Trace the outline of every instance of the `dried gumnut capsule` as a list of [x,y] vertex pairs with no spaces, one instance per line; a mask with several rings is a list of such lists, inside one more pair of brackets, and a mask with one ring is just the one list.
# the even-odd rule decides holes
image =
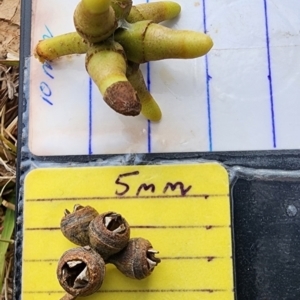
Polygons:
[[71,214],[66,208],[65,212],[65,216],[62,218],[60,226],[62,232],[67,239],[74,243],[78,245],[85,246],[89,244],[88,227],[90,223],[93,219],[100,214],[93,208],[89,206],[83,206],[76,204]]
[[151,244],[148,240],[141,238],[134,238],[129,241],[127,246],[120,252],[110,257],[107,262],[115,265],[122,273],[128,277],[135,279],[141,279],[145,278],[151,274],[154,269],[161,260],[154,255],[160,253],[153,249]]
[[105,260],[110,256],[118,252],[124,248],[127,244],[129,240],[130,236],[130,229],[129,225],[125,219],[121,215],[114,212],[107,212],[97,216],[96,218],[92,220],[89,226],[89,232],[90,244],[103,258]]
[[105,274],[105,263],[101,256],[97,252],[93,250],[88,246],[77,248],[66,251],[62,256],[59,261],[57,269],[57,277],[60,284],[67,293],[74,296],[87,296],[92,294],[99,290],[102,284]]

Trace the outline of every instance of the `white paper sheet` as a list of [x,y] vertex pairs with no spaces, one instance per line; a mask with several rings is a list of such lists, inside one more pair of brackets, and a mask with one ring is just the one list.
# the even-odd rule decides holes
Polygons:
[[[43,67],[35,58],[31,58],[30,73],[29,126],[29,148],[34,155],[62,155],[128,153],[167,152],[300,149],[300,99],[300,54],[300,2],[296,0],[177,0],[183,9],[179,18],[165,24],[176,29],[189,29],[199,31],[207,31],[214,41],[214,48],[206,57],[190,60],[168,60],[148,63],[142,66],[150,90],[162,109],[163,117],[159,123],[150,123],[141,116],[135,117],[127,117],[117,114],[105,104],[96,86],[90,80],[84,68],[84,55],[62,58],[52,63],[50,67]],[[38,41],[51,35],[57,35],[74,30],[72,15],[78,0],[33,0],[32,27],[32,50]],[[134,1],[135,5],[147,1]]]

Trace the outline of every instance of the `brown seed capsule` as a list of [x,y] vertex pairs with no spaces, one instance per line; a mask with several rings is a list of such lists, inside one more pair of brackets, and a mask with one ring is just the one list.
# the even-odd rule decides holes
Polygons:
[[66,293],[68,294],[66,294],[59,300],[74,300],[78,297],[73,295]]
[[153,249],[151,244],[148,240],[141,238],[134,238],[129,241],[127,246],[123,250],[116,254],[110,257],[107,262],[115,265],[122,273],[128,277],[135,279],[141,279],[145,278],[151,274],[154,269],[161,260],[154,255],[160,253]]
[[97,216],[96,218],[92,220],[89,226],[89,233],[90,243],[91,247],[95,249],[103,258],[105,260],[110,256],[118,252],[124,248],[127,244],[129,240],[130,236],[130,229],[129,225],[125,219],[121,215],[114,212],[107,212]]
[[105,263],[101,256],[96,252],[88,246],[83,247],[71,249],[65,252],[60,259],[58,264],[57,271],[57,277],[60,284],[67,293],[74,296],[87,296],[92,294],[99,290],[102,284],[105,274]]
[[62,232],[67,239],[74,243],[78,245],[85,246],[89,244],[88,227],[90,223],[93,219],[100,214],[93,208],[89,206],[84,207],[79,204],[75,205],[72,214],[66,208],[65,212],[65,216],[62,218],[60,226]]

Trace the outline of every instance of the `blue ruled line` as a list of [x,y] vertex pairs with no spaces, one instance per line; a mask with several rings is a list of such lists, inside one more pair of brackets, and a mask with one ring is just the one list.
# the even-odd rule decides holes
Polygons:
[[[148,140],[147,138],[148,146],[148,153],[151,153],[152,149],[151,136],[151,122],[149,119],[148,122],[147,134]],[[149,91],[150,93],[151,89],[151,85],[150,70],[150,64],[148,61],[147,66],[147,88]]]
[[268,17],[267,0],[262,0],[264,1],[265,21],[266,39],[268,66],[268,77],[267,75],[269,83],[270,103],[271,108],[272,128],[273,148],[277,148],[276,134],[275,115],[274,107],[273,90],[272,80],[271,63],[270,44],[269,34]]
[[42,97],[43,100],[50,105],[54,106],[53,105],[53,103],[51,101],[44,97]]
[[88,154],[91,155],[92,155],[92,80],[93,79],[89,78],[89,125],[88,142]]
[[[151,153],[152,149],[151,140],[151,122],[152,121],[148,120],[147,127],[147,140],[148,146],[147,144],[148,152],[149,153]],[[150,93],[151,87],[150,70],[150,64],[148,61],[147,66],[147,87]],[[149,3],[149,0],[146,0],[146,3]]]
[[[210,80],[212,79],[210,75],[209,74],[209,63],[207,55],[205,57],[206,81],[206,88],[207,104],[207,108],[208,126],[209,146],[209,151],[213,151],[212,131],[212,127],[211,110],[210,88]],[[202,4],[203,10],[203,19],[204,29],[204,33],[207,33],[206,13],[206,4],[205,0],[203,0],[203,6]]]

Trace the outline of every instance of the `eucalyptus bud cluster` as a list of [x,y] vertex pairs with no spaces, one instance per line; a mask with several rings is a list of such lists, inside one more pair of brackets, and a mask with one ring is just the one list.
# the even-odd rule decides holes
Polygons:
[[143,279],[150,275],[160,261],[155,255],[159,251],[154,250],[150,242],[143,238],[130,238],[130,226],[126,220],[122,215],[112,211],[99,214],[94,208],[87,206],[75,205],[72,213],[66,209],[61,222],[60,227],[63,234],[67,239],[81,247],[74,248],[67,251],[63,254],[58,263],[57,272],[57,277],[60,284],[67,293],[61,300],[69,300],[77,298],[79,296],[87,296],[92,294],[99,290],[103,282],[107,263],[112,263],[126,276],[135,279]]
[[[139,69],[139,65],[146,62],[167,59],[190,59],[203,56],[209,52],[213,46],[213,42],[207,34],[188,30],[177,30],[168,28],[158,23],[175,18],[180,14],[181,6],[173,1],[159,1],[134,5],[132,0],[80,0],[73,14],[73,21],[76,31],[67,33],[39,41],[35,48],[35,55],[41,62],[54,60],[60,57],[72,54],[86,54],[85,67],[87,72],[98,88],[106,104],[116,112],[126,116],[136,116],[141,114],[151,121],[160,121],[162,114],[160,108],[153,97],[147,89],[142,73]],[[132,63],[137,65],[137,70],[133,73]]]

